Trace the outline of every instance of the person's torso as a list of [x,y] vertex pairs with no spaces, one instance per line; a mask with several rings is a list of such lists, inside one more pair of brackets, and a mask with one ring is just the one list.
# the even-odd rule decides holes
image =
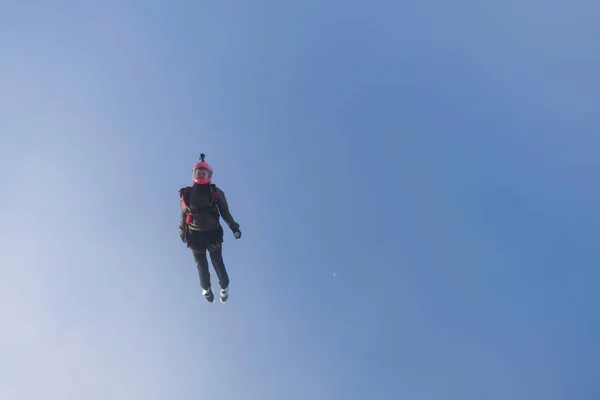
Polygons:
[[204,231],[218,229],[221,227],[219,220],[219,213],[216,204],[216,193],[213,193],[214,188],[209,185],[194,185],[188,192],[188,198],[186,202],[191,213],[192,220],[188,225],[191,230],[200,231]]

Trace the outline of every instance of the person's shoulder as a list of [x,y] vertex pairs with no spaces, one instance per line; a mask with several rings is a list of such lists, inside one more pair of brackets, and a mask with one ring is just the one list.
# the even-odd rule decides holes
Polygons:
[[179,195],[182,196],[190,189],[191,189],[191,186],[186,186],[179,189]]
[[211,185],[212,191],[216,193],[218,197],[219,196],[224,196],[224,192],[220,187],[213,183],[211,183]]

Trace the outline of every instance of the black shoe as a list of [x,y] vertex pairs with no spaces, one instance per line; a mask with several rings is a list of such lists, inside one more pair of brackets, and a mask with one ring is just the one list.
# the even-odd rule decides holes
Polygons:
[[213,303],[214,301],[214,295],[212,291],[213,290],[209,288],[208,290],[203,290],[202,294],[204,295],[208,302]]
[[223,304],[224,303],[228,300],[229,294],[229,288],[227,287],[228,288],[222,289],[220,291],[220,300]]

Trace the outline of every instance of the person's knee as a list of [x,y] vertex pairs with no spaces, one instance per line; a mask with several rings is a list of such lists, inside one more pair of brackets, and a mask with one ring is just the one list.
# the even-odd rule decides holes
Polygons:
[[204,267],[208,265],[208,261],[205,252],[196,252],[193,254],[194,258],[194,259],[197,265],[200,266]]

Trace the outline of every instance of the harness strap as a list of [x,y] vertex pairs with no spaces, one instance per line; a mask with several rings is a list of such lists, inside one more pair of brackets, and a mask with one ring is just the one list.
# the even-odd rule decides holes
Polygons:
[[180,190],[180,200],[182,208],[186,213],[186,224],[190,224],[193,220],[192,214],[202,212],[212,212],[214,217],[218,219],[220,216],[217,209],[216,204],[217,193],[215,189],[215,185],[211,183],[210,190],[210,205],[199,209],[197,208],[192,208],[188,206],[185,200],[185,196],[189,193],[190,187],[187,187]]

